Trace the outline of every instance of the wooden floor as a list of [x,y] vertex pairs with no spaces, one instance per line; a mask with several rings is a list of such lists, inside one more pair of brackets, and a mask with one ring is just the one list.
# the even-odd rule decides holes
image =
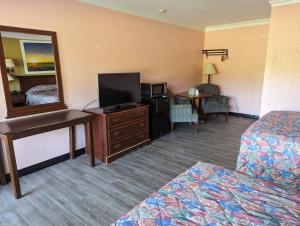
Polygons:
[[31,225],[35,226],[58,225],[109,225],[142,201],[169,181],[199,161],[215,163],[234,169],[236,163],[239,146],[240,135],[254,120],[230,117],[228,123],[224,123],[224,118],[220,116],[216,119],[213,115],[207,124],[201,124],[199,133],[195,133],[194,127],[189,125],[178,126],[173,134],[167,135],[155,141],[150,145],[129,154],[109,165],[100,163],[94,168],[90,168],[84,156],[64,162],[24,177],[20,181],[24,197],[18,201],[14,199],[9,186],[0,186],[0,225]]

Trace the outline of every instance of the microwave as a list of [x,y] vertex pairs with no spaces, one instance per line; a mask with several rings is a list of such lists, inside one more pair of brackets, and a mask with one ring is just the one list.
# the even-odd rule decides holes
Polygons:
[[141,92],[142,98],[146,98],[159,97],[167,96],[168,95],[167,84],[168,83],[164,82],[162,83],[142,83],[141,86]]

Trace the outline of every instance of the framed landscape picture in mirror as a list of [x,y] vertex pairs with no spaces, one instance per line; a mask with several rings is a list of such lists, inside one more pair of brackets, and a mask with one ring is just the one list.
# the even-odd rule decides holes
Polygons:
[[36,41],[24,40],[20,40],[20,44],[21,48],[23,62],[24,64],[25,74],[48,74],[50,73],[55,74],[55,59],[53,49],[53,45],[51,41]]
[[65,109],[64,101],[60,66],[57,39],[55,32],[22,28],[4,26],[0,26],[0,64],[3,84],[6,101],[8,118]]

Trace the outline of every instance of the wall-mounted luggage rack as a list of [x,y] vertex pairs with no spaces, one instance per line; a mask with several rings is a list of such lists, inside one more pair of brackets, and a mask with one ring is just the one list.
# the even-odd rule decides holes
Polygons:
[[228,58],[228,49],[213,49],[209,50],[202,50],[202,54],[204,54],[207,56],[205,57],[212,56],[221,56],[221,61],[223,61]]

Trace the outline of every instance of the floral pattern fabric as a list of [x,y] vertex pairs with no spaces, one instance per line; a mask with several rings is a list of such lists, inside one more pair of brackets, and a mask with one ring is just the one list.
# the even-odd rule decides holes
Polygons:
[[297,191],[290,191],[270,182],[261,180],[244,174],[239,172],[226,169],[220,166],[200,162],[167,184],[140,204],[127,214],[122,217],[113,225],[118,226],[152,226],[156,225],[163,226],[183,225],[187,226],[198,225],[286,225],[300,225],[300,193]]
[[237,165],[237,170],[239,171],[258,178],[276,183],[282,186],[285,186],[290,189],[300,190],[300,112],[274,111],[266,115],[249,127],[247,131],[241,136],[241,145]]

